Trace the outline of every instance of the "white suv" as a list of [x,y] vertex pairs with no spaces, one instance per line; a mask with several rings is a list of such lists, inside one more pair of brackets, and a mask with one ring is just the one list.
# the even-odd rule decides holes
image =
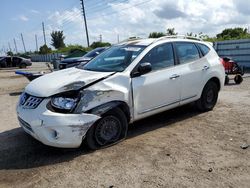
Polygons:
[[38,140],[47,145],[58,147],[74,148],[80,146],[84,139],[90,148],[96,149],[113,144],[125,138],[127,133],[128,124],[143,118],[195,101],[198,107],[202,111],[207,111],[212,110],[217,101],[219,91],[224,84],[225,75],[223,67],[217,54],[211,45],[206,42],[173,36],[174,37],[163,37],[159,39],[143,39],[126,42],[113,46],[95,58],[85,65],[80,65],[77,67],[55,72],[43,76],[31,82],[25,89],[17,106],[17,113],[20,124],[24,130]]

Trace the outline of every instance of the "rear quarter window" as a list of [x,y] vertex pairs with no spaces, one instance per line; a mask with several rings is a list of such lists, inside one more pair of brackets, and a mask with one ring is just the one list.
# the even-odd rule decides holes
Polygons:
[[208,54],[210,50],[210,48],[203,44],[197,44],[200,49],[202,52],[204,56]]

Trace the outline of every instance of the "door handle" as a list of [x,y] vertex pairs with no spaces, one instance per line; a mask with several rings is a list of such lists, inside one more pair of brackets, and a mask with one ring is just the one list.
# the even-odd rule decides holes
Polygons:
[[177,74],[173,74],[170,78],[172,80],[180,77],[181,76]]
[[209,69],[211,67],[207,66],[204,66],[202,70],[205,71]]

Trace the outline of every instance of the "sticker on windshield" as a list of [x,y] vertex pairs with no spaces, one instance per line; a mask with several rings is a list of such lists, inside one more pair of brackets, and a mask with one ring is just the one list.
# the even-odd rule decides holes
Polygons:
[[125,50],[125,51],[129,51],[136,52],[140,51],[141,48],[137,47],[124,47],[126,48],[121,48]]

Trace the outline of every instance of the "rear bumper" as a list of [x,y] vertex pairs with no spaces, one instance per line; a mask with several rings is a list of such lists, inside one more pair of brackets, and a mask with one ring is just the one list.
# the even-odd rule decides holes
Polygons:
[[95,121],[99,119],[99,116],[94,115],[90,114],[65,114],[57,113],[49,111],[46,107],[48,100],[44,100],[36,109],[24,109],[20,106],[17,106],[17,113],[20,126],[29,134],[33,137],[41,142],[46,145],[63,148],[75,148],[80,146],[84,137],[88,130],[94,123]]

